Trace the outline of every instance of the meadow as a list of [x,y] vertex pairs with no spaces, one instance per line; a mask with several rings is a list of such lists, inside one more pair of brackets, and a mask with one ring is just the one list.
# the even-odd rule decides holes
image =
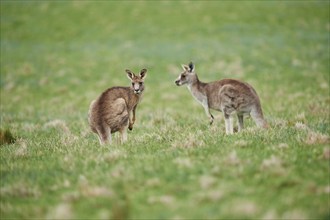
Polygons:
[[[1,133],[13,134],[14,141],[5,141],[1,134],[1,160],[0,205],[1,219],[330,219],[330,173],[329,122],[330,103],[329,90],[329,40],[330,22],[329,1],[89,1],[1,1],[1,56],[0,105]],[[220,112],[214,112],[215,121],[211,127],[202,107],[197,103],[185,87],[178,87],[173,83],[182,70],[180,65],[194,62],[200,79],[205,82],[226,78],[240,79],[254,86],[260,97],[265,117],[271,128],[267,130],[258,129],[250,118],[246,118],[245,131],[225,136],[224,118]],[[127,87],[130,83],[125,74],[125,68],[138,73],[143,67],[148,69],[144,96],[137,110],[137,118],[134,129],[128,132],[128,142],[122,145],[100,146],[97,138],[88,128],[87,113],[90,102],[107,88],[119,85]]]

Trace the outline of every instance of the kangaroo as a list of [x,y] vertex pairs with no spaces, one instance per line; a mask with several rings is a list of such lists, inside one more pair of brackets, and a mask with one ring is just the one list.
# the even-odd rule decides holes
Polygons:
[[127,139],[127,128],[132,130],[135,122],[135,115],[137,106],[141,100],[142,94],[144,90],[144,81],[146,77],[147,69],[142,69],[139,75],[135,75],[134,73],[129,70],[126,70],[127,75],[131,82],[131,87],[113,87],[106,90],[95,100],[92,101],[89,108],[88,117],[89,124],[93,132],[97,134],[101,145],[108,143],[111,144],[112,140],[111,138],[111,134],[119,131],[121,138],[120,140],[123,144]]
[[194,70],[195,70],[194,64],[190,61],[189,65],[182,65],[183,71],[175,82],[176,86],[186,85],[195,99],[202,105],[210,121],[210,125],[212,125],[214,118],[210,111],[210,109],[222,111],[225,119],[226,134],[233,134],[234,131],[233,126],[232,114],[236,112],[238,119],[238,131],[242,130],[244,126],[243,121],[243,114],[250,114],[257,126],[264,128],[269,127],[263,116],[259,98],[256,92],[252,86],[244,82],[233,79],[224,79],[208,83],[201,82]]

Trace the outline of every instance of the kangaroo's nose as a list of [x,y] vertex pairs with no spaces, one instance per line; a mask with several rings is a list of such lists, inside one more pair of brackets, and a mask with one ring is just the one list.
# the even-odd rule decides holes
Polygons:
[[180,81],[178,80],[176,80],[175,83],[178,87],[180,85]]

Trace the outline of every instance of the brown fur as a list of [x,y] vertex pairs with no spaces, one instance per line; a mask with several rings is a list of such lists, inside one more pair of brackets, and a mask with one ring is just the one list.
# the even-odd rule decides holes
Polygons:
[[183,65],[184,72],[180,74],[179,78],[174,82],[179,86],[186,84],[192,94],[203,106],[207,115],[210,119],[210,124],[212,124],[214,119],[213,115],[210,113],[210,109],[212,109],[223,112],[225,118],[226,128],[226,133],[229,134],[233,133],[233,128],[231,115],[236,112],[238,119],[238,127],[239,131],[243,129],[243,115],[249,113],[259,127],[267,128],[268,124],[264,119],[258,95],[252,86],[247,83],[233,79],[224,79],[217,81],[208,83],[204,83],[199,80],[197,75],[194,71],[194,66],[191,62],[189,65]]
[[142,93],[144,89],[144,78],[145,80],[147,69],[142,69],[139,76],[137,76],[129,70],[126,70],[128,78],[131,80],[132,86],[128,87],[113,87],[108,89],[101,94],[97,99],[92,101],[90,105],[88,116],[88,120],[92,131],[97,134],[99,138],[100,144],[111,143],[111,134],[119,131],[121,134],[121,141],[122,143],[127,140],[127,127],[132,131],[135,120],[135,114],[136,108],[141,99]]

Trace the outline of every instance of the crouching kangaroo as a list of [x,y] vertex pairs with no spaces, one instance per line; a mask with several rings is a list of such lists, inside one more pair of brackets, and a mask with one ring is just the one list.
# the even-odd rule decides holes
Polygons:
[[181,73],[175,83],[178,86],[186,84],[192,95],[203,107],[210,120],[211,125],[213,122],[214,118],[210,111],[212,109],[223,112],[225,120],[226,134],[233,134],[233,127],[232,114],[236,112],[238,119],[238,131],[243,130],[243,114],[250,114],[257,126],[267,128],[268,125],[263,116],[259,98],[253,87],[247,83],[232,79],[224,79],[217,81],[208,83],[204,83],[200,81],[197,75],[194,71],[194,65],[192,62],[188,65],[182,65],[184,72]]
[[135,120],[135,115],[137,106],[141,98],[142,94],[144,90],[144,78],[145,80],[147,69],[142,69],[139,75],[136,75],[132,72],[130,70],[126,70],[127,75],[131,82],[131,87],[113,87],[108,89],[101,94],[97,99],[92,101],[90,105],[88,116],[88,120],[92,131],[98,135],[99,139],[101,145],[107,143],[111,144],[111,134],[119,131],[121,135],[121,144],[127,140],[127,128],[132,131]]

